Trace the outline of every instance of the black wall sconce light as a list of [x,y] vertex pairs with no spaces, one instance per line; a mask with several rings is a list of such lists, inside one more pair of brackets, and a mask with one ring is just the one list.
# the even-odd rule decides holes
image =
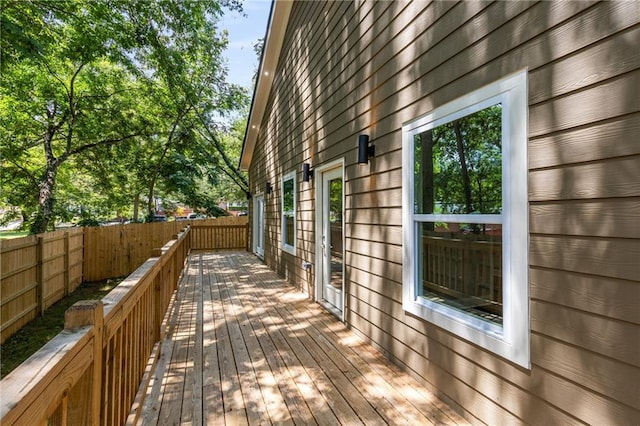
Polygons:
[[267,194],[271,194],[272,192],[272,186],[270,182],[267,182],[265,188],[266,195]]
[[302,178],[303,182],[309,182],[312,177],[313,179],[314,173],[314,172],[311,168],[310,164],[308,163],[303,163],[303,167],[302,172],[303,172],[303,176]]
[[246,195],[246,199],[249,200],[253,197],[252,196],[251,192],[247,191],[245,191]]
[[364,134],[358,136],[358,164],[366,164],[369,162],[369,158],[375,157],[375,145],[369,145],[369,136]]

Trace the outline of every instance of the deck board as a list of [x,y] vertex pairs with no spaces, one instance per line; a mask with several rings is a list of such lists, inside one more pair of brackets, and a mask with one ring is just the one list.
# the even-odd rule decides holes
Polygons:
[[287,283],[252,255],[244,252],[191,253],[179,290],[176,304],[165,339],[161,344],[160,356],[145,398],[138,424],[146,425],[185,424],[205,425],[330,424],[466,424],[466,422],[415,380],[385,359],[380,353],[356,336],[330,314]]

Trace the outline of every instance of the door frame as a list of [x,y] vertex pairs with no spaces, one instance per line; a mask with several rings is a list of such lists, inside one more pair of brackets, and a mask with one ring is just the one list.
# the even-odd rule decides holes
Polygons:
[[[260,193],[253,196],[253,217],[252,222],[253,224],[252,247],[254,254],[263,259],[264,259],[265,227],[265,198],[264,193]],[[257,199],[262,198],[262,211],[260,215],[257,214],[258,207],[259,203]],[[258,252],[258,245],[260,238],[260,231],[262,235],[262,252]],[[262,219],[260,222],[260,218]]]
[[[324,164],[315,167],[314,172],[315,200],[315,273],[315,283],[314,299],[326,309],[338,317],[340,321],[344,322],[347,307],[346,303],[345,266],[345,258],[344,254],[346,246],[345,243],[345,210],[344,159],[342,158],[337,160]],[[343,249],[342,298],[342,310],[340,313],[336,308],[323,301],[323,281],[324,275],[322,245],[323,214],[325,209],[324,202],[324,195],[323,179],[326,172],[333,171],[339,168],[342,174],[343,186],[342,196],[343,198],[343,210],[342,214],[343,238],[342,245]]]

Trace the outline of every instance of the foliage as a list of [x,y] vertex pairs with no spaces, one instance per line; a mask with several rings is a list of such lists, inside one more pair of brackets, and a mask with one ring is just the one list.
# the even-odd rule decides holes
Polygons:
[[[224,151],[235,144],[237,137],[224,135],[227,129],[219,123],[233,111],[246,109],[247,91],[225,82],[226,70],[222,54],[227,44],[226,34],[217,30],[216,23],[225,8],[242,9],[237,1],[199,0],[155,0],[140,2],[124,0],[62,0],[54,2],[2,2],[2,30],[0,37],[3,52],[0,109],[0,158],[2,162],[0,206],[17,206],[33,234],[51,228],[55,221],[126,215],[136,217],[143,202],[149,216],[155,211],[157,198],[215,211],[207,185],[234,184],[243,195],[247,188],[246,176],[237,171],[234,163],[235,155]],[[219,183],[216,179],[222,175],[229,177]]]
[[417,136],[415,148],[416,163],[415,168],[418,199],[416,208],[418,213],[459,214],[481,213],[486,214],[500,214],[502,207],[502,130],[501,105],[497,104],[461,118],[440,125]]
[[6,231],[0,231],[0,240],[3,239],[7,239],[20,238],[28,235],[27,231],[13,230],[8,230]]

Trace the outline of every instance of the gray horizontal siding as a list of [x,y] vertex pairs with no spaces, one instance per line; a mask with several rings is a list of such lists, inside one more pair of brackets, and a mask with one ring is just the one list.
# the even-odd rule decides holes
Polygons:
[[[270,180],[275,191],[266,197],[266,262],[300,288],[310,291],[314,273],[303,270],[302,261],[315,261],[315,182],[301,183],[301,166],[305,161],[315,166],[340,158],[345,158],[345,252],[348,324],[405,369],[421,379],[468,416],[489,423],[629,423],[640,418],[639,369],[640,301],[640,143],[640,3],[634,2],[433,2],[298,2],[294,4],[275,79],[250,172],[251,187],[260,190]],[[529,69],[529,140],[530,268],[532,368],[529,372],[404,312],[402,308],[402,189],[401,124],[462,95],[522,68]],[[280,185],[283,174],[297,170],[298,202],[297,252],[295,256],[280,251]],[[376,146],[376,157],[366,166],[355,165],[357,134],[368,133]]]

